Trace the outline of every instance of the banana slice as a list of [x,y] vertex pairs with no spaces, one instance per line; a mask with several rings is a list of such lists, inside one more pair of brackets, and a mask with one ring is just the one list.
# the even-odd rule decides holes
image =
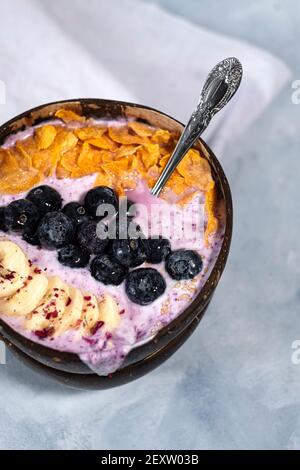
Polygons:
[[70,292],[68,286],[56,276],[49,278],[48,287],[45,295],[38,306],[29,314],[24,326],[26,329],[34,331],[43,329],[50,326],[54,326],[58,319],[61,318],[65,311]]
[[93,329],[98,321],[100,320],[99,315],[99,309],[97,300],[95,296],[89,293],[84,293],[84,297],[83,298],[84,300],[82,312],[83,324],[84,329],[86,333],[90,334]]
[[55,337],[67,330],[74,328],[74,329],[78,327],[78,321],[80,321],[82,317],[82,313],[84,304],[84,299],[82,294],[80,290],[76,289],[77,288],[70,287],[70,294],[67,300],[66,304],[66,308],[63,314],[55,323]]
[[113,297],[105,293],[103,301],[99,303],[99,316],[100,320],[104,322],[103,328],[107,331],[112,331],[117,328],[121,321],[121,317],[119,313],[119,309],[117,303]]
[[92,294],[86,292],[83,296],[80,290],[67,285],[56,276],[49,279],[35,268],[30,269],[28,258],[16,244],[6,239],[0,239],[0,313],[9,316],[26,316],[24,327],[29,330],[36,331],[53,326],[56,337],[66,330],[78,328],[81,319],[82,321],[81,328],[90,335],[100,322],[104,322],[101,326],[106,331],[111,331],[118,327],[121,320],[117,303],[111,295],[105,294],[104,300],[98,303],[97,298]]
[[12,297],[4,299],[0,299],[0,312],[5,315],[11,316],[15,316],[26,315],[31,312],[37,307],[44,296],[47,290],[48,284],[48,280],[46,276],[40,273],[36,273],[33,268],[29,276],[23,285]]
[[23,285],[29,274],[30,268],[28,259],[21,249],[14,243],[8,240],[1,240],[0,243],[0,298],[4,298],[9,297],[16,293]]

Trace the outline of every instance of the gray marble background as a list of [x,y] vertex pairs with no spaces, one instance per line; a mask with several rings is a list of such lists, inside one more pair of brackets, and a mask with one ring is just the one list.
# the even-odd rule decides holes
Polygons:
[[[1,399],[0,448],[43,449],[137,449],[141,448],[168,449],[249,449],[300,448],[300,367],[291,362],[292,342],[300,337],[300,255],[299,218],[300,158],[299,154],[300,106],[291,102],[292,89],[290,83],[262,116],[228,151],[234,158],[222,161],[231,183],[235,209],[235,226],[231,255],[225,272],[209,309],[198,330],[176,355],[154,372],[134,383],[109,391],[88,393],[68,390],[25,369],[8,353],[7,366],[0,366],[0,393]],[[299,49],[300,45],[300,3],[296,0],[268,0],[245,2],[234,0],[155,0],[162,6],[202,26],[240,38],[271,51],[286,62],[292,70],[293,79],[300,79]]]

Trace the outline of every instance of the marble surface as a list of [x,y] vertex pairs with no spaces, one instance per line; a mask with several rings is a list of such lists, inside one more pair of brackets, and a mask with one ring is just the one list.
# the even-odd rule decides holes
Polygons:
[[[0,366],[0,391],[1,397],[0,448],[45,449],[138,449],[143,448],[164,449],[256,449],[300,449],[300,365],[294,365],[291,360],[293,341],[300,338],[299,304],[300,296],[299,182],[300,172],[299,146],[300,126],[300,105],[292,104],[290,83],[254,125],[229,148],[222,162],[232,187],[235,212],[235,226],[231,253],[227,267],[210,307],[199,328],[185,345],[166,363],[149,375],[131,384],[108,391],[88,393],[68,390],[25,369],[8,353],[6,366]],[[216,0],[156,0],[160,4],[200,25],[247,40],[274,53],[290,66],[294,79],[300,79],[299,46],[300,37],[299,28],[300,6],[297,0],[241,3],[237,0],[227,0],[226,22],[220,12],[220,2]]]

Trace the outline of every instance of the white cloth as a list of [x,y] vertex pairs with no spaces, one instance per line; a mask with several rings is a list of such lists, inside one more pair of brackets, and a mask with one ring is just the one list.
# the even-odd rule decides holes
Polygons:
[[237,56],[244,66],[244,76],[241,88],[230,104],[216,116],[204,136],[218,154],[223,151],[224,145],[246,129],[260,114],[289,78],[289,71],[283,63],[266,52],[244,43],[203,29],[169,13],[155,5],[135,0],[42,0],[11,0],[2,4],[0,78],[6,86],[6,103],[0,106],[0,118],[2,122],[16,114],[39,104],[54,100],[83,97],[111,98],[138,102],[155,107],[185,122],[195,106],[205,79],[212,66],[225,57]]

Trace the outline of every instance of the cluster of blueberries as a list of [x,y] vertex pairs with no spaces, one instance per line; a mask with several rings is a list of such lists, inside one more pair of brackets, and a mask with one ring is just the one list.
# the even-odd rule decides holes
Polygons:
[[[202,259],[197,253],[191,250],[180,250],[172,251],[170,241],[162,237],[146,239],[139,226],[135,224],[135,236],[129,233],[128,227],[135,223],[132,220],[134,216],[130,208],[133,203],[127,202],[125,235],[120,236],[120,226],[117,216],[113,219],[116,227],[116,236],[111,240],[107,224],[102,223],[105,216],[99,217],[97,210],[103,204],[114,206],[117,214],[119,201],[117,195],[111,188],[104,186],[95,187],[87,192],[82,203],[78,202],[71,202],[62,207],[62,198],[54,188],[44,185],[32,189],[25,198],[13,201],[5,207],[0,207],[0,230],[6,232],[11,231],[21,233],[24,240],[30,244],[53,250],[58,250],[58,259],[61,264],[73,268],[85,267],[90,263],[90,272],[95,279],[105,284],[120,285],[125,279],[125,289],[128,296],[132,301],[141,305],[146,305],[154,301],[165,291],[166,283],[163,277],[158,270],[149,267],[130,270],[139,266],[146,262],[153,264],[165,262],[165,269],[172,278],[178,280],[194,278],[202,269]],[[99,237],[99,224],[103,224],[103,229],[108,235]]]

